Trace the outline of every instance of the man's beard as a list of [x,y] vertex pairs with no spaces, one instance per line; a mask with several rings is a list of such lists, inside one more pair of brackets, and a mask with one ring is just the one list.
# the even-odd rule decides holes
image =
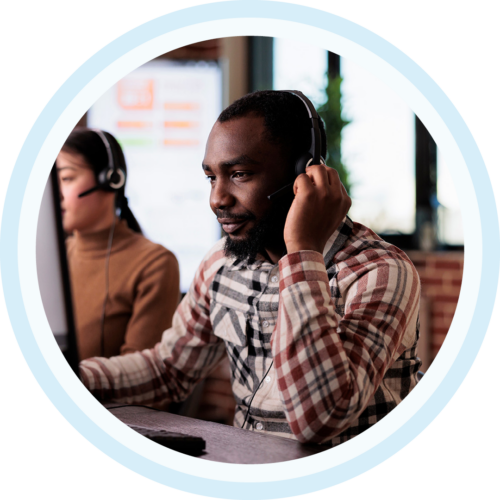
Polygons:
[[[243,239],[234,240],[227,234],[224,248],[225,256],[236,258],[241,261],[247,261],[248,265],[254,263],[258,253],[262,253],[265,248],[276,248],[285,247],[283,236],[284,227],[288,211],[293,200],[293,196],[289,199],[282,199],[273,203],[270,208],[255,225],[251,228]],[[246,218],[250,220],[254,218],[250,213]]]

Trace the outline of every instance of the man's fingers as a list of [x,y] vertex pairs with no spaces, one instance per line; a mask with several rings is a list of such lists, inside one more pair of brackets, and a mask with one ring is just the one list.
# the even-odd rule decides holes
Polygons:
[[340,179],[338,173],[335,169],[327,167],[329,168],[325,169],[327,170],[328,179],[331,186],[335,186],[339,184],[340,183]]
[[306,168],[306,174],[313,182],[313,184],[319,187],[326,187],[330,184],[328,175],[327,170],[331,170],[324,165],[311,165]]
[[334,169],[332,168],[328,168],[327,173],[329,180],[330,185],[332,186],[334,190],[336,189],[340,189],[343,196],[348,196],[345,188],[343,184],[340,179],[338,172]]
[[333,196],[338,196],[342,201],[342,207],[344,207],[347,213],[351,206],[352,202],[345,188],[345,187],[341,181],[337,171],[331,168],[328,168],[328,176],[330,183],[330,191]]
[[311,179],[307,174],[300,174],[296,179],[293,186],[294,190],[294,193],[296,196],[299,190],[304,193],[309,193],[313,191],[314,189],[313,181]]
[[352,201],[346,190],[344,185],[343,184],[339,178],[340,187],[342,194],[343,205],[344,205],[346,212],[347,213],[351,207],[352,203]]
[[308,167],[306,173],[298,176],[294,184],[294,194],[308,197],[310,196],[314,198],[319,195],[321,199],[325,195],[333,201],[338,200],[340,209],[346,213],[351,206],[351,200],[346,190],[341,181],[337,171],[324,165],[314,165]]

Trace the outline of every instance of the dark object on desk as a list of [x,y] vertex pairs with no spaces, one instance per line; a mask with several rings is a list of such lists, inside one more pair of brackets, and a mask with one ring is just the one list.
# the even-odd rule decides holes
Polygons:
[[193,456],[199,456],[205,451],[205,441],[200,437],[193,436],[186,434],[158,429],[157,430],[135,425],[129,425],[130,428],[147,438],[159,444],[175,451]]
[[329,445],[302,444],[295,440],[247,430],[225,425],[204,421],[138,406],[130,406],[111,403],[105,403],[104,406],[117,418],[124,423],[132,427],[137,426],[157,430],[164,430],[184,434],[201,436],[206,442],[205,452],[198,459],[220,462],[243,464],[261,464],[281,462],[307,457],[329,449]]

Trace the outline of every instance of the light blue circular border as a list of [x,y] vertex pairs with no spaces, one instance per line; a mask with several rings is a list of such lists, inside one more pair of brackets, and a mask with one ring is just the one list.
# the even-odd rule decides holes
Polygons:
[[[399,50],[381,38],[356,24],[323,11],[286,3],[255,0],[251,2],[223,2],[194,7],[163,16],[138,27],[109,44],[79,68],[56,93],[40,115],[24,143],[13,171],[6,196],[0,238],[0,260],[6,302],[13,328],[22,351],[33,373],[47,395],[69,422],[90,441],[113,459],[148,478],[177,489],[208,496],[243,499],[278,498],[303,494],[329,487],[359,475],[390,457],[411,441],[437,416],[459,387],[475,359],[487,329],[495,298],[499,268],[500,237],[495,201],[487,171],[478,148],[464,121],[447,97],[425,72]],[[18,235],[22,201],[33,164],[49,132],[61,114],[73,99],[90,81],[110,64],[138,46],[162,34],[203,22],[235,18],[277,19],[299,23],[335,33],[368,49],[394,67],[418,88],[446,124],[454,138],[468,167],[476,195],[481,219],[482,257],[481,278],[475,311],[466,337],[453,365],[438,388],[417,413],[401,428],[384,441],[362,455],[328,470],[300,478],[264,483],[239,483],[210,480],[171,470],[141,456],[127,448],[104,432],[78,408],[54,376],[38,347],[29,324],[21,292],[18,257]]]

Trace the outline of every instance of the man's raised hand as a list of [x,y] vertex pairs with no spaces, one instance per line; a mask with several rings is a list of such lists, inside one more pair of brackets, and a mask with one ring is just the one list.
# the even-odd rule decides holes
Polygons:
[[288,254],[302,250],[312,250],[322,253],[327,241],[340,224],[346,215],[351,205],[351,200],[340,180],[337,171],[324,165],[313,165],[306,168],[306,173],[298,176],[294,184],[295,197],[287,217],[284,230],[284,238]]

